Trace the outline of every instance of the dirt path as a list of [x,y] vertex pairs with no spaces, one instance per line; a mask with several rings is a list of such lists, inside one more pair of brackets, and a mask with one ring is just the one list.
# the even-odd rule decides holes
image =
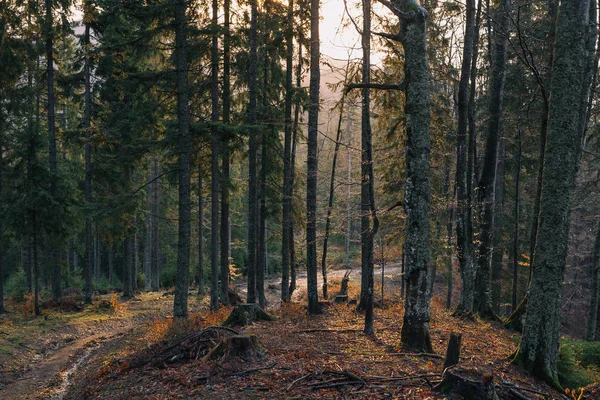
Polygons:
[[59,349],[50,356],[42,361],[14,382],[0,389],[0,399],[10,400],[15,399],[33,399],[41,397],[60,400],[70,385],[70,378],[74,370],[91,356],[95,350],[105,342],[124,334],[131,329],[120,329],[109,334],[103,333],[96,334],[76,340]]

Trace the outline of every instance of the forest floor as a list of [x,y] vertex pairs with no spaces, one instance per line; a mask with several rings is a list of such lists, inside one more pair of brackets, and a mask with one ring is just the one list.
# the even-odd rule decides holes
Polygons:
[[[362,334],[364,317],[346,305],[330,305],[322,315],[308,317],[302,301],[279,306],[279,284],[274,280],[268,282],[267,298],[273,306],[267,311],[278,320],[271,322],[258,322],[235,330],[244,335],[256,335],[263,357],[255,360],[229,359],[205,360],[197,353],[192,361],[171,360],[155,365],[152,351],[168,348],[175,335],[220,325],[232,310],[227,307],[213,313],[208,312],[207,298],[199,299],[194,291],[189,297],[190,327],[173,327],[171,315],[173,296],[160,293],[142,293],[135,300],[124,301],[113,295],[103,296],[79,313],[45,310],[44,317],[24,319],[15,313],[0,318],[0,399],[81,399],[88,398],[111,399],[146,399],[203,398],[224,399],[259,398],[304,398],[427,399],[458,398],[438,393],[431,389],[441,380],[443,361],[451,331],[462,334],[461,367],[494,382],[503,399],[571,399],[510,364],[510,357],[517,347],[520,336],[497,323],[454,318],[437,297],[432,302],[431,337],[435,355],[408,353],[399,346],[404,305],[398,295],[398,267],[385,268],[385,307],[375,309],[375,336]],[[330,275],[330,294],[336,294],[344,271],[333,271]],[[359,275],[352,274],[349,296],[355,299],[359,292]],[[306,292],[304,276],[299,274],[296,300],[304,300]],[[598,399],[589,389],[583,399]],[[375,292],[380,293],[381,286],[378,282]]]

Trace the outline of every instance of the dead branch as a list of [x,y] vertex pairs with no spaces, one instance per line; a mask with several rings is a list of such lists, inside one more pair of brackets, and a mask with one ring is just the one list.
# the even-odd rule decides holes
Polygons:
[[264,370],[266,370],[274,368],[277,364],[276,362],[264,367],[250,369],[234,373],[227,374],[226,376],[243,376],[256,372]]
[[286,389],[286,391],[290,391],[294,385],[295,386],[298,383],[310,377],[311,375],[312,374],[307,374],[293,381]]
[[347,333],[359,332],[362,330],[354,329],[306,329],[302,330],[297,330],[292,332],[295,333],[307,333],[326,332]]

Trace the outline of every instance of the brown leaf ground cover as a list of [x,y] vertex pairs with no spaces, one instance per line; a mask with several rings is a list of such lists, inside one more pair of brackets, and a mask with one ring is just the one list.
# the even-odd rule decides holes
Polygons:
[[[243,334],[255,334],[258,338],[264,357],[257,361],[247,362],[241,359],[204,360],[200,357],[186,361],[130,368],[129,363],[144,353],[149,358],[148,348],[164,340],[165,346],[174,335],[221,324],[231,309],[223,308],[215,314],[202,310],[192,315],[190,327],[174,329],[171,319],[158,319],[140,326],[136,333],[123,339],[101,357],[96,357],[72,379],[78,383],[65,397],[72,399],[90,398],[109,399],[161,399],[194,398],[202,399],[287,398],[425,399],[458,398],[435,392],[433,388],[441,379],[443,358],[425,354],[413,354],[400,347],[400,333],[403,311],[401,299],[386,299],[387,308],[376,310],[375,335],[367,336],[362,333],[363,317],[345,305],[331,305],[323,315],[308,317],[302,303],[292,303],[269,311],[278,321],[260,323],[236,329]],[[510,363],[510,357],[517,347],[519,335],[502,328],[500,324],[460,319],[451,316],[451,312],[442,308],[439,299],[434,299],[432,307],[431,335],[435,352],[439,355],[445,354],[450,332],[462,333],[462,350],[460,366],[492,378],[503,398],[519,398],[509,394],[513,387],[529,399],[548,398],[564,398],[563,394],[536,380]]]

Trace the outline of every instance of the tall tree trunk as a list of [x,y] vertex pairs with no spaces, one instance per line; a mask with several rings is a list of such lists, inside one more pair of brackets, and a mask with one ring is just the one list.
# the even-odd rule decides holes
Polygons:
[[[4,264],[5,244],[3,232],[3,225],[0,219],[0,315],[6,312],[4,305]],[[3,151],[2,144],[0,141],[0,198],[2,198],[3,192]]]
[[540,208],[540,216],[535,254],[534,268],[523,336],[516,360],[536,376],[558,385],[557,363],[560,337],[561,311],[561,292],[568,249],[568,237],[571,201],[571,193],[576,176],[578,155],[581,143],[581,134],[578,124],[584,91],[583,65],[585,61],[585,43],[589,17],[589,0],[563,0],[560,6],[552,71],[551,98]]
[[[328,243],[331,221],[331,216],[333,205],[333,200],[335,185],[335,174],[341,138],[343,116],[344,116],[345,95],[343,95],[340,103],[339,115],[336,134],[336,139],[333,157],[330,181],[328,203],[325,229],[323,245],[321,265],[323,281],[322,290],[324,299],[328,299],[327,267],[327,257]],[[344,86],[346,85],[349,71],[349,59],[345,71]]]
[[307,254],[306,258],[307,270],[308,314],[316,314],[320,312],[320,307],[318,303],[317,272],[316,226],[318,157],[318,127],[319,105],[320,75],[320,64],[319,13],[320,2],[316,0],[311,0],[311,29],[310,70],[309,97],[308,128],[307,159],[307,192],[306,196],[307,208],[307,217],[306,236]]
[[350,268],[350,249],[352,233],[352,198],[351,194],[352,184],[352,149],[349,147],[352,146],[352,135],[353,129],[352,125],[353,121],[352,116],[353,109],[350,103],[349,106],[349,110],[347,113],[347,125],[346,129],[348,137],[347,138],[348,145],[347,150],[347,171],[346,194],[346,218],[347,227],[345,241],[346,239],[345,254],[345,268]]
[[151,290],[152,274],[151,263],[152,233],[152,229],[153,196],[151,188],[153,184],[152,161],[150,158],[150,162],[148,174],[148,181],[149,183],[146,189],[147,191],[147,209],[145,237],[144,258],[145,290]]
[[[221,292],[221,303],[227,306],[229,303],[228,295],[229,289],[229,283],[230,247],[231,249],[229,208],[231,183],[230,180],[230,134],[228,131],[222,141],[221,154],[222,158],[221,185],[221,221],[220,232]],[[231,32],[230,30],[230,10],[231,0],[224,0],[224,30],[223,53],[223,123],[226,129],[229,129],[231,104],[230,63]]]
[[177,272],[174,300],[174,318],[187,318],[188,314],[187,304],[190,254],[190,146],[189,123],[188,91],[187,33],[186,0],[177,0],[174,6],[175,22],[175,48],[177,91],[178,137],[177,143],[178,153],[179,220],[178,239]]
[[[296,101],[294,113],[294,121],[292,127],[292,146],[290,168],[290,185],[291,189],[290,196],[290,208],[293,209],[292,205],[294,189],[297,141],[301,103],[298,96]],[[293,214],[290,211],[289,242],[290,264],[290,279],[289,294],[288,298],[290,299],[296,287],[296,261]],[[296,88],[300,88],[302,81],[302,38],[303,40],[302,29],[298,31],[299,44],[298,48],[299,54],[299,60],[296,73]]]
[[199,163],[198,170],[198,209],[199,207],[198,216],[198,292],[199,296],[205,296],[205,284],[204,261],[204,251],[203,247],[204,233],[204,203],[203,188],[202,169]]
[[158,158],[154,156],[153,165],[153,172],[154,180],[152,186],[153,195],[152,228],[152,254],[151,258],[152,266],[151,264],[152,276],[152,291],[158,291],[160,287],[160,277],[159,254],[159,192],[158,175],[159,171],[158,164]]
[[108,250],[108,279],[109,285],[112,285],[114,281],[114,249],[113,245],[111,245]]
[[258,148],[257,138],[258,133],[256,128],[257,118],[257,21],[257,0],[251,0],[250,42],[249,63],[248,69],[249,73],[249,90],[248,123],[250,125],[249,134],[249,150],[248,159],[249,169],[248,192],[248,235],[247,250],[248,264],[247,268],[248,278],[247,303],[255,303],[257,299],[256,283],[257,269],[257,224],[258,220],[257,197],[257,154]]
[[600,241],[600,221],[597,226],[596,235],[592,257],[592,288],[590,306],[587,329],[585,338],[587,342],[596,340],[597,329],[598,311],[600,296]]
[[467,126],[468,95],[470,68],[473,55],[475,0],[467,0],[466,22],[464,40],[463,57],[458,95],[457,158],[456,177],[457,197],[457,220],[456,224],[457,242],[457,256],[459,261],[462,283],[462,289],[460,301],[457,311],[469,314],[473,312],[474,292],[474,280],[475,274],[473,260],[472,225],[472,214],[468,203],[469,193],[468,179],[472,178],[468,175]]
[[32,233],[33,263],[33,275],[34,297],[34,312],[36,316],[40,316],[39,293],[40,290],[39,285],[39,274],[40,276],[38,257],[38,241],[37,237],[38,233],[37,228],[37,211],[33,210],[31,213]]
[[406,264],[407,268],[405,310],[401,335],[402,344],[407,348],[427,352],[433,352],[429,332],[430,310],[430,293],[428,280],[430,273],[430,174],[429,170],[430,134],[429,70],[427,58],[426,35],[426,10],[420,7],[410,10],[408,1],[403,1],[401,9],[406,12],[401,15],[401,38],[405,54],[404,73],[409,78],[406,88],[407,138],[407,153],[406,157],[407,179],[405,190],[405,211],[407,215],[406,246]]
[[452,239],[453,233],[452,233],[454,214],[454,207],[452,204],[454,199],[455,191],[454,194],[450,191],[450,174],[451,162],[449,156],[446,161],[444,184],[444,191],[447,201],[446,218],[447,240],[447,249],[446,255],[448,259],[447,293],[445,308],[450,309],[452,304],[453,286],[453,252]]
[[509,14],[510,0],[502,0],[499,7],[499,29],[495,29],[494,58],[490,87],[490,97],[488,111],[489,116],[487,137],[484,162],[481,178],[478,187],[478,199],[481,206],[481,221],[479,239],[479,254],[476,277],[476,283],[474,305],[474,310],[481,318],[496,318],[491,306],[491,282],[490,277],[493,247],[493,240],[495,212],[495,187],[498,158],[498,150],[500,138],[500,122],[502,111],[506,70],[506,53],[507,35],[509,24]]
[[504,250],[502,235],[502,226],[500,222],[503,215],[504,183],[505,181],[505,162],[506,148],[505,139],[501,136],[498,151],[498,162],[496,174],[495,191],[495,211],[494,236],[493,240],[494,246],[492,257],[491,274],[491,300],[492,308],[496,314],[500,312],[501,286]]
[[219,68],[218,45],[218,0],[212,0],[212,28],[211,65],[211,120],[212,124],[211,141],[211,253],[211,287],[210,306],[211,310],[217,310],[219,306],[218,302],[219,296],[219,261],[218,257],[219,211],[219,138],[217,125],[219,121],[218,86],[218,72]]
[[[367,310],[369,306],[373,304],[372,298],[374,290],[374,263],[373,259],[374,243],[374,232],[377,228],[376,223],[371,227],[371,219],[374,215],[374,201],[371,189],[373,184],[372,141],[372,133],[370,119],[370,96],[368,87],[364,87],[362,91],[361,124],[361,290],[360,299],[357,310]],[[370,27],[371,23],[370,12],[370,0],[363,0],[363,31],[361,37],[361,42],[363,51],[362,76],[362,84],[370,85]],[[365,327],[365,333],[373,333],[372,319]],[[367,312],[372,318],[372,313]]]
[[[362,91],[361,136],[362,153],[361,206],[361,226],[362,232],[361,236],[362,248],[361,259],[362,273],[361,279],[366,282],[366,291],[364,295],[366,301],[364,305],[365,315],[365,324],[364,333],[371,336],[374,332],[373,323],[373,310],[375,283],[373,259],[374,245],[374,237],[380,227],[375,210],[375,201],[373,167],[373,151],[371,125],[371,98],[369,94],[369,88],[365,87]],[[363,54],[362,77],[362,83],[367,85],[371,83],[371,0],[363,0],[363,30],[361,39]],[[363,295],[361,291],[361,301]]]
[[[261,308],[265,308],[266,302],[264,287],[265,283],[266,245],[266,238],[264,233],[266,228],[266,192],[267,148],[267,139],[268,127],[264,124],[260,130],[260,163],[258,195],[258,202],[257,206],[258,210],[257,241],[257,257],[256,282],[258,301]],[[268,101],[269,69],[270,63],[268,44],[264,43],[262,47],[262,52],[261,63],[263,67],[261,99],[261,106],[260,110],[261,116],[261,121],[268,121],[268,115],[267,113]],[[266,31],[268,28],[265,15],[262,28]],[[269,6],[268,0],[265,0],[264,6],[267,10]]]
[[132,252],[131,237],[128,232],[124,240],[123,245],[123,298],[129,299],[133,297],[132,272],[131,274],[132,264]]
[[292,194],[293,188],[291,184],[291,172],[292,124],[292,116],[293,90],[292,82],[293,80],[293,60],[294,4],[294,0],[288,0],[286,40],[286,69],[284,138],[283,177],[282,225],[282,273],[281,296],[282,301],[286,302],[290,300],[289,286],[290,254],[290,240],[292,212]]
[[[92,165],[91,154],[90,131],[92,101],[91,94],[91,63],[89,54],[91,45],[90,40],[90,23],[91,4],[90,0],[86,0],[84,4],[84,12],[85,16],[84,21],[89,21],[85,23],[84,40],[84,78],[85,82],[84,89],[84,119],[83,123],[85,132],[85,168],[84,189],[86,206],[90,207],[92,202]],[[85,262],[83,271],[84,283],[84,302],[91,305],[92,299],[92,223],[91,212],[87,211],[85,219]]]
[[[54,36],[53,17],[52,13],[53,9],[53,0],[45,0],[45,21],[44,25],[46,45],[46,66],[47,88],[47,116],[49,148],[49,165],[52,176],[50,180],[50,192],[53,197],[57,195],[57,179],[58,179],[56,147],[55,99],[54,90],[54,59],[53,54]],[[61,298],[60,275],[60,264],[58,260],[58,254],[53,250],[51,255],[52,263],[52,295],[55,300]]]
[[478,0],[474,25],[473,39],[473,46],[470,70],[470,80],[469,97],[467,109],[467,114],[468,136],[467,173],[468,179],[467,184],[468,200],[470,215],[469,220],[473,222],[473,197],[474,193],[473,186],[477,181],[478,177],[477,136],[475,120],[475,100],[477,88],[476,84],[477,80],[480,30],[481,24],[482,4],[482,0]]
[[520,240],[520,182],[522,153],[522,131],[519,125],[518,132],[516,167],[515,186],[514,209],[514,224],[513,257],[512,282],[512,299],[511,303],[512,307],[512,311],[515,311],[517,307],[518,273],[518,261],[520,254],[519,246]]

